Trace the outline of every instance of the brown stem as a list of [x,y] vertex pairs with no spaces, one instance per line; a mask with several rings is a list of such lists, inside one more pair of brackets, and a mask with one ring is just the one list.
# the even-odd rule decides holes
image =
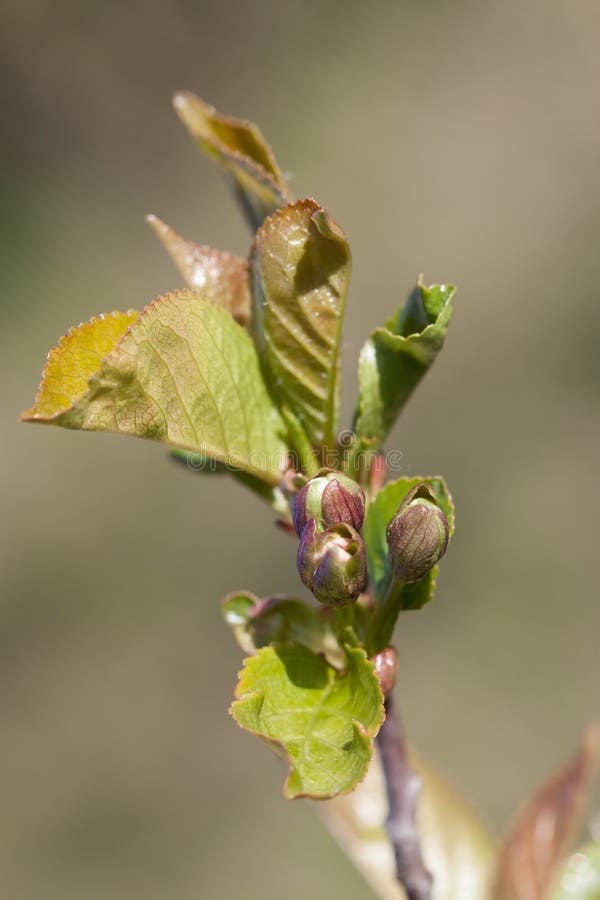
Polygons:
[[433,880],[424,863],[421,851],[420,838],[417,821],[417,807],[421,786],[421,778],[409,767],[406,744],[401,721],[391,692],[385,698],[386,719],[378,734],[377,739],[385,777],[388,800],[388,814],[386,822],[386,829],[394,851],[397,879],[404,888],[409,900],[431,900]]

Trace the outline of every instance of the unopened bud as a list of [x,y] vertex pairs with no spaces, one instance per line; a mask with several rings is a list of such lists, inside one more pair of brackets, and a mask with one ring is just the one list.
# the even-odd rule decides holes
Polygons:
[[323,532],[317,532],[315,519],[311,519],[303,531],[298,551],[297,564],[301,580],[313,593],[320,602],[334,606],[345,606],[355,601],[366,586],[367,578],[366,552],[364,543],[358,532],[351,526],[341,523]]
[[300,538],[310,519],[315,519],[317,530],[334,526],[339,523],[344,523],[359,531],[363,523],[365,508],[365,497],[362,489],[350,476],[330,469],[323,468],[304,485],[294,498],[292,513],[295,529]]
[[302,533],[297,552],[297,567],[300,578],[304,585],[311,590],[313,585],[314,574],[318,559],[318,540],[319,534],[317,531],[316,521],[312,518],[307,524]]
[[427,484],[419,483],[407,495],[387,528],[387,536],[389,552],[388,559],[393,574],[405,584],[420,580],[433,568],[446,552],[449,534],[446,516],[437,504],[435,496]]
[[397,654],[393,646],[389,646],[371,658],[375,668],[375,672],[379,680],[383,695],[387,695],[392,690],[396,682],[398,663]]

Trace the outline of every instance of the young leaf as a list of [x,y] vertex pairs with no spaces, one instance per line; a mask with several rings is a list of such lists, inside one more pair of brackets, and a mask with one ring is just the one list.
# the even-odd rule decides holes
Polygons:
[[[449,528],[449,537],[454,533],[454,508],[451,496],[443,479],[439,476],[424,477],[418,476],[413,478],[402,477],[385,485],[368,505],[363,528],[363,536],[366,546],[369,572],[377,591],[381,588],[385,581],[388,568],[387,559],[388,551],[386,528],[406,495],[417,483],[424,482],[430,486],[440,507],[446,516]],[[407,609],[421,608],[433,595],[438,568],[436,565],[426,577],[403,588],[402,608]]]
[[287,407],[300,422],[313,447],[333,446],[337,437],[339,394],[338,376],[340,335],[350,274],[350,250],[344,234],[316,201],[307,199],[284,207],[267,220],[258,232],[251,255],[251,275],[253,284],[255,336],[282,407]]
[[236,194],[253,230],[257,229],[266,217],[288,201],[287,187],[271,150],[256,124],[223,115],[192,93],[186,91],[176,93],[173,100],[175,108],[181,120],[203,151],[221,163],[232,179]]
[[551,900],[600,900],[600,841],[594,841],[581,848],[569,858],[558,875],[556,887],[551,896]]
[[239,324],[247,326],[251,315],[251,303],[248,274],[248,265],[246,260],[227,253],[194,243],[181,237],[160,219],[152,214],[146,218],[181,273],[188,287],[201,292],[203,297],[228,310]]
[[22,417],[25,421],[51,418],[59,411],[69,406],[74,398],[81,396],[86,392],[88,380],[100,367],[103,360],[111,351],[138,317],[138,312],[131,310],[127,312],[114,312],[95,317],[89,321],[73,327],[60,339],[56,347],[49,351],[33,409],[23,413]]
[[260,598],[249,591],[233,591],[222,600],[222,610],[225,621],[230,627],[237,643],[244,653],[251,655],[255,653],[257,648],[249,627],[252,617],[252,611],[255,606],[260,603]]
[[240,676],[231,713],[241,727],[264,738],[287,757],[291,769],[283,790],[288,798],[307,796],[322,799],[352,790],[365,774],[372,755],[372,742],[383,720],[383,698],[374,667],[362,649],[346,647],[346,671],[338,672],[323,658],[300,643],[267,645],[246,661]]
[[223,309],[191,292],[185,291],[160,297],[143,311],[124,334],[124,320],[119,317],[116,338],[107,354],[107,333],[96,320],[71,331],[50,354],[35,407],[23,415],[24,420],[78,429],[109,431],[152,439],[210,457],[276,485],[285,462],[286,447],[281,436],[284,426],[263,382],[256,350],[250,337]]
[[[419,757],[411,756],[411,766],[423,778],[419,806],[419,823],[425,862],[433,877],[435,900],[489,900],[489,884],[494,848],[487,831],[465,801],[433,770]],[[394,856],[385,828],[387,809],[386,791],[379,755],[376,754],[365,779],[353,793],[319,805],[327,826],[342,848],[356,865],[381,900],[405,900],[405,893],[396,880]]]
[[584,735],[581,747],[575,757],[537,792],[518,818],[506,837],[501,849],[492,900],[544,900],[553,885],[558,868],[571,841],[578,830],[598,757],[600,730],[591,727]]
[[231,627],[237,642],[245,653],[253,654],[259,649],[272,643],[301,643],[317,654],[322,654],[334,668],[341,669],[345,666],[345,653],[338,643],[332,620],[332,609],[310,606],[303,602],[279,595],[261,599],[250,592],[233,592],[223,599],[223,613],[226,621]]
[[358,438],[358,449],[377,450],[384,442],[398,415],[442,348],[452,310],[451,303],[456,288],[449,285],[434,285],[427,287],[419,281],[405,305],[382,327],[376,329],[362,348],[359,359],[359,402],[355,417],[354,430]]

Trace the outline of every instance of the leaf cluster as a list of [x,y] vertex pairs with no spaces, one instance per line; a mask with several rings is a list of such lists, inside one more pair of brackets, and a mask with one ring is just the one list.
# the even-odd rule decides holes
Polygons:
[[[293,200],[272,151],[256,125],[223,115],[191,93],[178,93],[174,102],[178,115],[200,149],[223,168],[253,234],[246,260],[183,238],[155,215],[148,221],[181,273],[186,287],[155,299],[143,311],[109,312],[69,330],[48,356],[34,407],[22,415],[25,421],[82,430],[111,431],[161,442],[193,470],[227,472],[271,505],[284,527],[290,524],[290,502],[299,483],[324,464],[345,469],[369,488],[370,473],[394,421],[441,348],[450,316],[453,287],[419,283],[396,313],[367,340],[359,359],[359,394],[350,447],[339,442],[341,332],[351,270],[351,253],[345,234],[323,205],[312,198]],[[363,604],[349,614],[345,629],[300,601],[285,599],[235,623],[235,632],[245,650],[257,651],[242,673],[232,711],[238,723],[282,746],[292,765],[288,795],[330,796],[351,789],[364,776],[383,714],[381,690],[369,656],[385,646],[400,608],[419,608],[431,598],[436,578],[434,571],[421,583],[410,585],[381,622]],[[385,567],[385,525],[413,482],[402,478],[386,487],[368,506],[365,535],[377,603]],[[429,481],[450,516],[452,503],[441,478]],[[321,722],[326,726],[317,745],[313,739]],[[230,597],[226,604],[228,620],[233,616]],[[301,669],[314,676],[297,679]]]
[[[24,421],[79,430],[108,431],[160,442],[193,471],[228,473],[273,508],[279,524],[291,532],[290,504],[299,488],[324,465],[355,477],[367,494],[363,534],[370,577],[370,590],[349,609],[336,610],[277,595],[262,600],[246,590],[230,594],[223,603],[224,616],[246,656],[230,712],[242,727],[265,740],[290,765],[284,791],[288,797],[338,798],[323,806],[328,823],[383,897],[401,897],[391,864],[381,865],[383,813],[375,826],[364,819],[364,809],[383,804],[376,763],[369,771],[375,738],[384,720],[384,697],[374,661],[389,644],[400,611],[421,609],[433,597],[439,566],[414,583],[398,585],[390,575],[386,527],[411,490],[422,481],[447,519],[449,536],[454,530],[454,507],[442,477],[401,477],[386,484],[382,448],[400,413],[441,351],[452,314],[453,285],[427,284],[421,279],[389,319],[366,339],[358,360],[359,393],[348,441],[340,439],[340,353],[342,326],[351,273],[351,252],[344,232],[325,207],[313,198],[293,199],[273,153],[256,124],[223,115],[190,92],[176,94],[175,110],[199,148],[223,169],[253,235],[246,259],[185,239],[155,215],[148,221],[177,268],[186,286],[153,300],[141,311],[108,312],[69,330],[49,353],[34,406],[22,415]],[[414,762],[426,782],[421,815],[428,864],[436,874],[436,897],[466,900],[564,900],[573,895],[585,900],[599,896],[600,853],[596,844],[570,860],[562,880],[556,876],[587,785],[594,753],[588,740],[576,760],[536,796],[502,846],[493,888],[490,881],[495,848],[466,805],[421,761]]]

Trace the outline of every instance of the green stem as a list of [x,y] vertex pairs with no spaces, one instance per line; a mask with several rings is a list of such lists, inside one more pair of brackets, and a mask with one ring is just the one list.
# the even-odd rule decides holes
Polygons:
[[284,407],[281,411],[287,426],[289,438],[298,457],[298,462],[300,467],[309,478],[313,476],[318,471],[319,463],[316,455],[299,420],[291,411]]
[[402,607],[402,594],[405,584],[388,571],[385,584],[376,604],[366,641],[368,655],[373,656],[388,646],[391,639],[398,615]]
[[366,489],[369,483],[372,460],[371,456],[365,453],[366,449],[361,441],[356,437],[353,444],[350,448],[342,448],[341,455],[343,462],[343,469]]
[[338,639],[341,645],[345,644],[344,636],[344,632],[347,627],[355,630],[355,619],[354,604],[344,607],[336,607],[334,610],[334,621]]

